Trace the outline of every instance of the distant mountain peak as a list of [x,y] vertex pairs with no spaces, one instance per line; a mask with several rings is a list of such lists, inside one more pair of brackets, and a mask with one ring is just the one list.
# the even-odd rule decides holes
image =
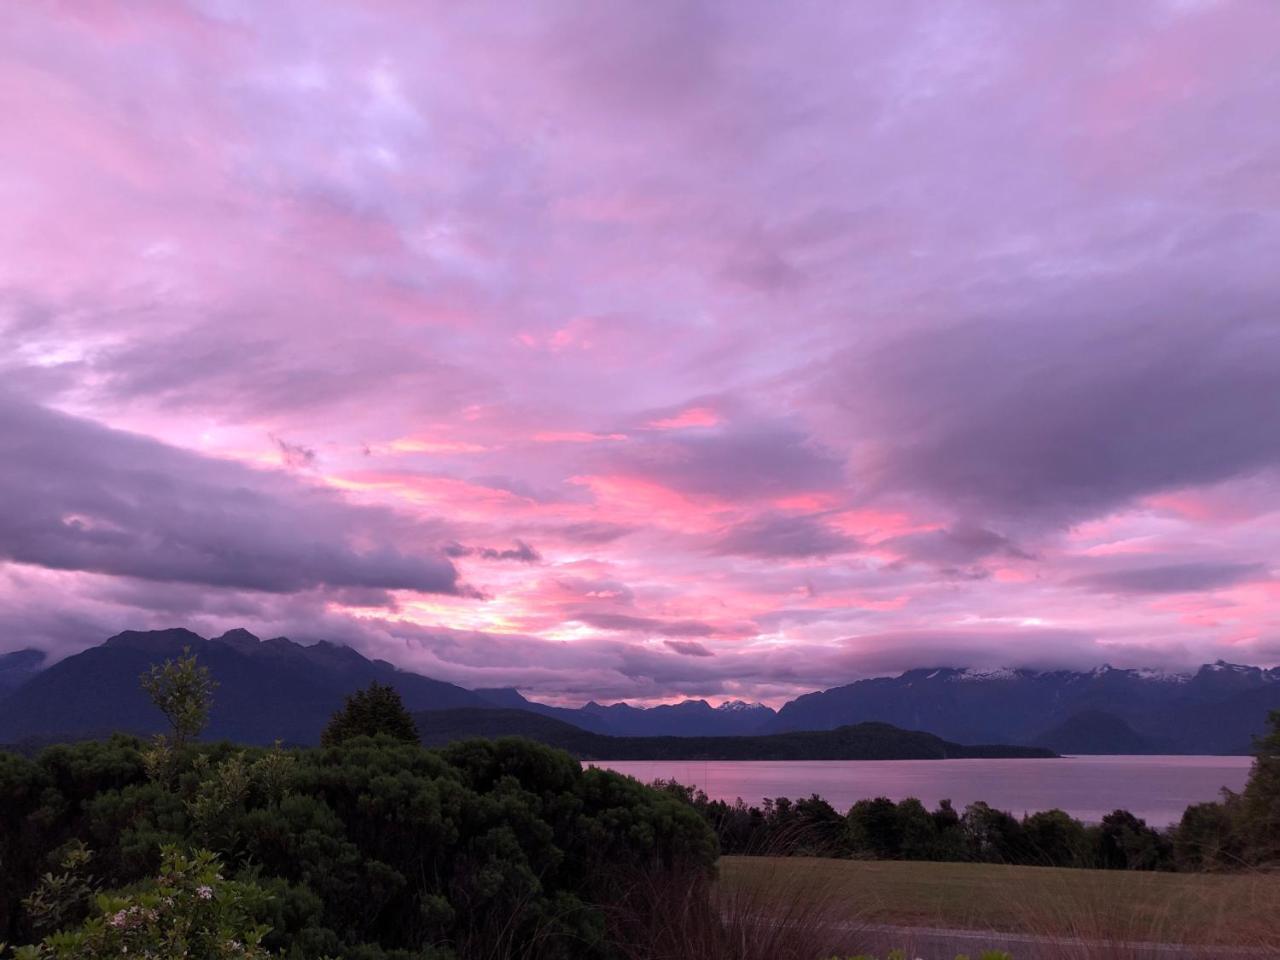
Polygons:
[[258,637],[246,629],[241,627],[227,631],[218,637],[212,638],[212,642],[220,642],[241,650],[250,651],[256,650],[263,643]]
[[43,651],[31,648],[0,654],[0,697],[20,686],[43,669],[48,655]]
[[47,656],[44,651],[33,648],[27,648],[19,650],[0,654],[0,668],[34,667],[44,662]]
[[[980,682],[1012,680],[1027,672],[1016,668],[1006,667],[999,667],[986,670],[965,669],[953,674],[949,679],[965,682]],[[934,677],[941,671],[934,671]]]
[[1168,683],[1185,683],[1190,681],[1192,675],[1184,672],[1169,672],[1159,668],[1145,667],[1133,671],[1140,679]]
[[1212,672],[1250,673],[1261,672],[1260,668],[1232,663],[1219,658],[1211,664],[1206,666],[1206,669]]
[[153,652],[168,650],[175,646],[190,645],[197,645],[205,642],[205,638],[185,628],[170,628],[162,630],[141,631],[129,630],[123,631],[107,639],[104,646],[139,650]]
[[761,709],[766,709],[763,704],[756,702],[750,702],[739,699],[733,699],[722,703],[715,708],[720,711],[729,712],[737,712]]

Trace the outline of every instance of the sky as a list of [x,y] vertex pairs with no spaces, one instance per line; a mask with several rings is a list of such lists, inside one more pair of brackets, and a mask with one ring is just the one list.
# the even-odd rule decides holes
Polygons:
[[529,2],[78,1],[11,4],[0,39],[0,650],[35,646],[63,657],[122,630],[173,627],[340,641],[409,669],[472,687],[510,685],[551,702],[746,698],[776,704],[800,692],[922,666],[1073,668],[1280,662],[1280,7],[1272,0],[732,2]]

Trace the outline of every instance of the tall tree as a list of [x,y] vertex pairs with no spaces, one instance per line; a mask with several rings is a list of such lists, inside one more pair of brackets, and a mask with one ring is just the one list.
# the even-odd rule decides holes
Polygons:
[[1246,856],[1251,862],[1270,865],[1280,863],[1280,710],[1272,711],[1269,717],[1270,733],[1255,742],[1255,759],[1246,785],[1240,799],[1243,832],[1246,845]]
[[161,665],[154,665],[140,677],[140,684],[167,719],[171,727],[174,749],[179,750],[191,739],[197,736],[207,723],[212,703],[212,694],[217,685],[208,668],[200,665],[189,647],[184,647],[182,656],[175,660],[167,660]]
[[343,708],[333,715],[321,736],[322,745],[332,746],[354,737],[384,734],[407,742],[418,742],[419,735],[411,715],[405,708],[399,694],[393,687],[374,681],[365,689],[348,696]]

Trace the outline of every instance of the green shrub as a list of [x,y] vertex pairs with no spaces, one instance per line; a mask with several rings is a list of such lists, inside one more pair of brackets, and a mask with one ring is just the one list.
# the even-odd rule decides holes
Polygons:
[[252,885],[224,880],[216,856],[204,850],[189,857],[170,846],[162,851],[161,875],[132,893],[104,895],[98,898],[98,914],[78,929],[50,934],[41,943],[16,949],[15,960],[102,960],[127,956],[205,960],[252,960],[268,956],[259,945],[267,929],[252,920],[253,910],[261,903],[262,893]]

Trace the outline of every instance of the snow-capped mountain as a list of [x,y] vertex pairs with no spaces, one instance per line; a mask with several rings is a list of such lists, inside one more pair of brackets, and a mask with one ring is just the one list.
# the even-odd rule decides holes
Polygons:
[[1254,735],[1264,732],[1268,711],[1280,708],[1280,670],[1217,662],[1190,673],[1172,673],[1160,670],[1117,668],[1106,665],[1087,671],[1040,671],[1018,668],[979,670],[946,668],[911,670],[897,677],[870,679],[799,697],[781,708],[771,730],[829,729],[845,724],[874,720],[934,733],[959,742],[1035,743],[1080,752],[1127,752],[1142,743],[1148,752],[1205,753],[1246,753]]
[[722,702],[715,710],[727,712],[740,713],[757,710],[769,710],[763,704],[736,699]]

